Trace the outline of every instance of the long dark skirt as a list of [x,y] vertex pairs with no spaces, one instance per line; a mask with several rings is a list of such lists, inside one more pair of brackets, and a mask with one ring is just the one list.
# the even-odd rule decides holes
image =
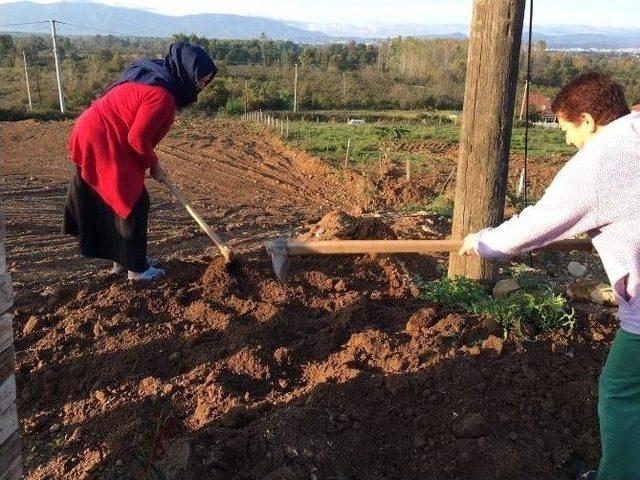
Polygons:
[[127,219],[120,218],[81,177],[78,169],[75,174],[69,185],[64,212],[63,227],[63,233],[75,236],[79,238],[80,253],[86,257],[97,258],[114,261],[134,272],[144,272],[148,267],[146,255],[147,251],[147,230],[150,201],[148,193],[145,189]]

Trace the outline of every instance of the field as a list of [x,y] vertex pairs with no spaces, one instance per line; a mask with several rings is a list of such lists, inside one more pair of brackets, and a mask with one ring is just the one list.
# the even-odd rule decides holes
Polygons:
[[[59,235],[61,211],[71,170],[64,147],[72,122],[0,122],[3,155],[2,208],[7,224],[7,256],[14,282],[18,401],[26,479],[353,479],[563,479],[562,465],[575,456],[593,464],[599,454],[596,407],[597,377],[617,326],[609,308],[575,302],[575,328],[505,336],[492,320],[422,299],[415,275],[426,281],[443,277],[447,256],[296,258],[287,286],[277,283],[262,245],[273,236],[316,238],[444,238],[450,231],[447,213],[416,208],[453,195],[457,125],[407,124],[408,133],[391,151],[392,160],[412,159],[415,169],[410,181],[404,180],[404,166],[393,162],[381,169],[374,124],[354,127],[336,123],[293,122],[288,140],[258,124],[182,117],[157,149],[161,162],[203,215],[237,253],[238,264],[226,270],[207,238],[164,190],[151,181],[150,254],[163,260],[168,278],[145,287],[108,274],[106,262],[82,260],[73,239]],[[539,195],[568,156],[559,132],[532,130],[531,187]],[[597,257],[583,254],[532,257],[536,270],[563,288],[571,281],[565,270],[569,260],[580,260],[595,280],[603,275]],[[516,129],[509,187],[514,190],[523,160]],[[353,156],[349,169],[343,166],[347,138],[352,138]]]

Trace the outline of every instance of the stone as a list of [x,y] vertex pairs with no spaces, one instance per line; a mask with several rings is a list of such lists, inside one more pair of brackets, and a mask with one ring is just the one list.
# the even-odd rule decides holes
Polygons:
[[618,303],[613,290],[611,286],[607,284],[603,283],[598,283],[590,292],[590,297],[593,302],[599,305],[616,306],[618,305]]
[[579,302],[590,303],[593,301],[591,295],[591,291],[597,287],[599,283],[595,281],[591,280],[582,279],[578,279],[567,287],[566,292],[567,296],[572,300]]
[[499,298],[504,297],[511,293],[520,289],[520,285],[513,279],[504,279],[497,282],[493,288],[492,293],[494,298]]
[[283,346],[275,350],[273,354],[274,359],[278,365],[282,367],[291,363],[291,354],[288,348]]
[[484,436],[487,430],[488,425],[482,414],[475,412],[471,412],[464,415],[453,427],[453,433],[460,438],[476,438]]
[[567,270],[571,275],[579,278],[584,277],[584,276],[587,272],[588,268],[578,262],[573,261],[568,264],[567,269]]

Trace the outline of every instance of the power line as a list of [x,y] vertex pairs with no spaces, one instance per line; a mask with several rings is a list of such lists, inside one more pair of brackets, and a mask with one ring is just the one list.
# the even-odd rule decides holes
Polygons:
[[32,25],[37,24],[49,23],[49,21],[39,21],[35,22],[30,22],[20,23],[6,24],[0,25],[0,29],[1,28],[16,26]]
[[69,23],[61,21],[57,21],[55,22],[64,25],[82,29],[89,30],[97,31],[102,33],[106,33],[111,35],[124,36],[135,36],[133,35],[127,34],[119,32],[114,32],[101,29],[97,28],[80,25],[74,24]]

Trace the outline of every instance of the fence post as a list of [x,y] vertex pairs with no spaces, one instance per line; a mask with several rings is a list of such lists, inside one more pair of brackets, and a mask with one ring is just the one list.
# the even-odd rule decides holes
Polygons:
[[348,166],[350,149],[351,143],[351,138],[348,138],[348,140],[346,152],[344,165],[344,169],[346,170]]
[[16,398],[16,386],[14,372],[15,358],[12,316],[7,312],[13,304],[13,295],[10,275],[7,270],[4,242],[5,233],[4,218],[0,212],[0,477],[4,480],[18,480],[22,477],[21,443],[18,429],[19,427],[15,402]]

